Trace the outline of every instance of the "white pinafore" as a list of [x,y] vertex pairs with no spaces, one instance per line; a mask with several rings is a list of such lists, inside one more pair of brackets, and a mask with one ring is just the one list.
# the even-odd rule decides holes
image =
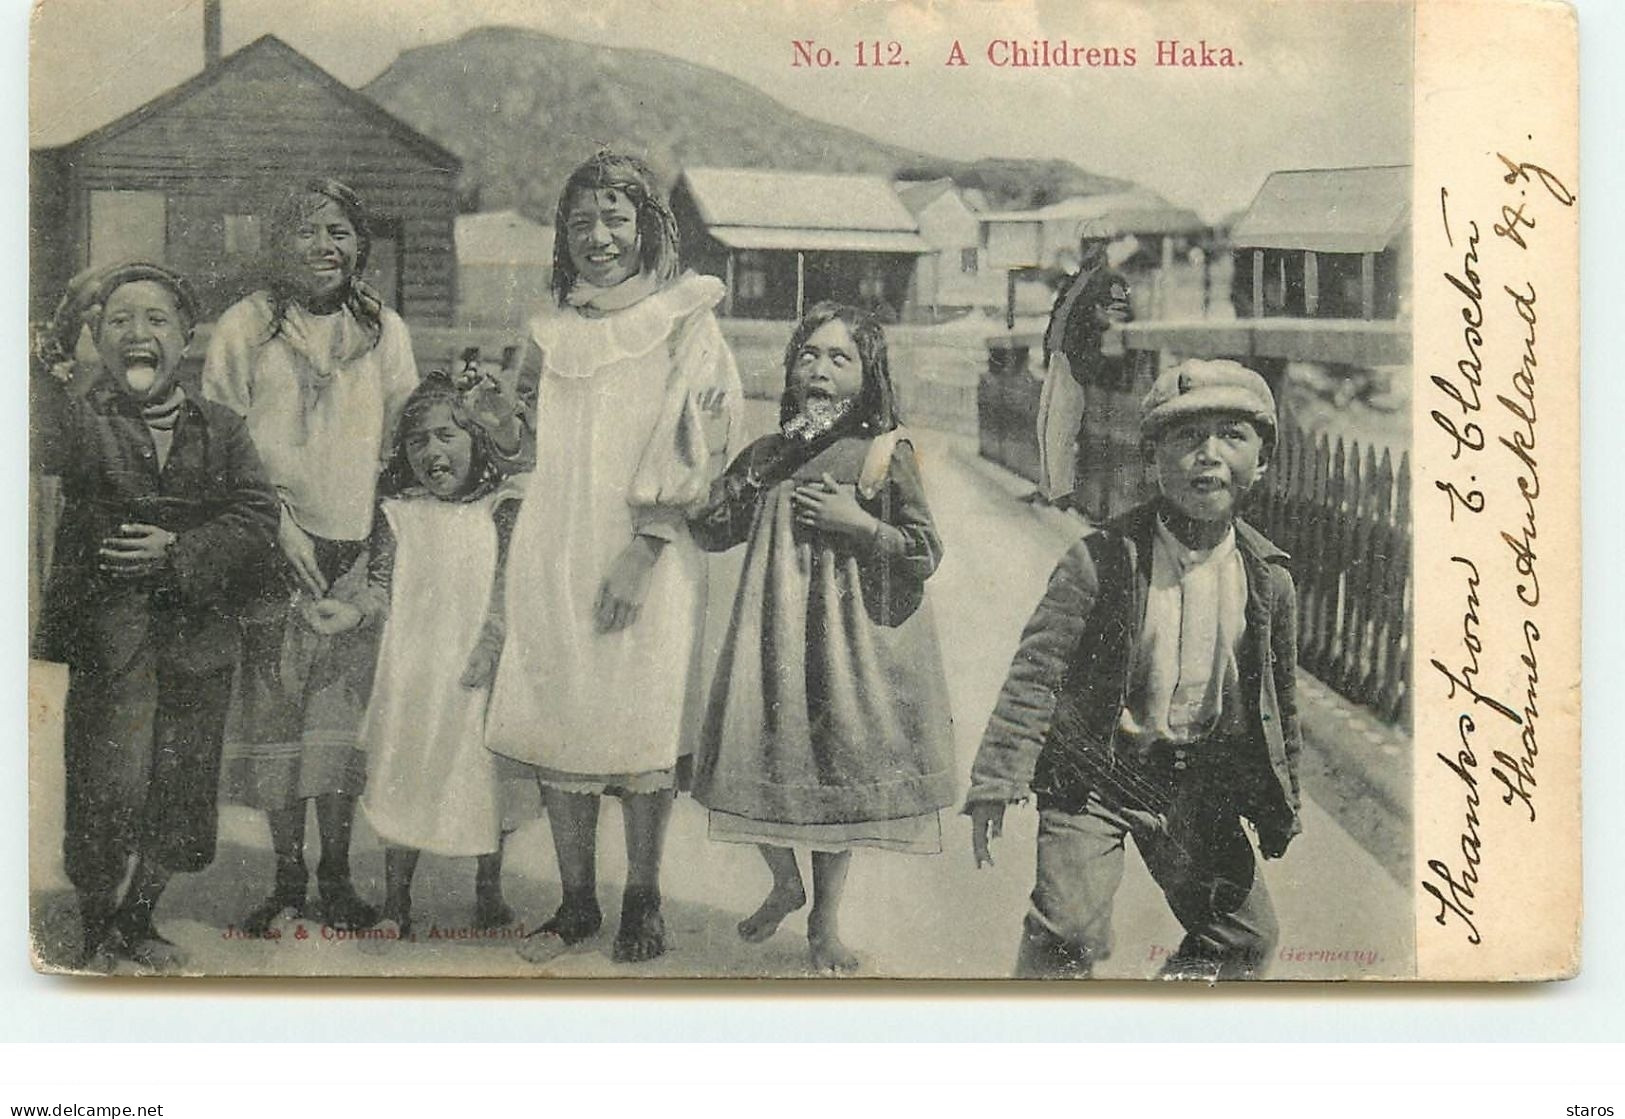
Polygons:
[[373,691],[361,732],[361,743],[368,755],[368,783],[360,806],[383,841],[449,856],[476,856],[497,850],[501,820],[496,759],[483,744],[487,690],[466,688],[459,682],[486,616],[497,566],[498,542],[493,513],[497,502],[516,496],[510,486],[468,503],[447,502],[428,496],[385,500],[381,506],[396,540],[389,615],[384,628]]

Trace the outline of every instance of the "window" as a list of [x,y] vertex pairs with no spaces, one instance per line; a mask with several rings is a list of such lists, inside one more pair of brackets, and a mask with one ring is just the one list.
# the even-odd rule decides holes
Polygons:
[[979,269],[979,250],[974,247],[961,249],[960,260],[961,272],[967,274],[976,274]]
[[229,255],[255,255],[261,250],[261,232],[260,221],[258,215],[236,214],[226,214],[224,220],[225,252]]
[[877,264],[871,261],[865,264],[859,279],[858,288],[860,299],[864,301],[877,301],[883,298],[885,293],[884,278]]
[[759,301],[765,299],[767,292],[767,274],[765,256],[756,252],[740,252],[737,259],[736,288],[735,297],[742,301]]

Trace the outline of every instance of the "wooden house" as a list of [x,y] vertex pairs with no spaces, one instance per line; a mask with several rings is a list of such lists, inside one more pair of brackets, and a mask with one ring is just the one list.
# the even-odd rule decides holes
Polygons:
[[314,176],[337,177],[357,190],[373,214],[370,278],[389,304],[414,321],[449,324],[455,309],[456,266],[453,233],[460,159],[269,34],[221,59],[217,22],[206,38],[206,67],[192,79],[71,143],[31,152],[31,308],[34,318],[47,315],[69,276],[88,266],[138,257],[163,261],[195,281],[206,318],[211,318],[250,289],[259,268],[267,209],[289,187]]
[[934,313],[939,310],[999,306],[1005,298],[1004,273],[986,266],[979,217],[950,178],[898,183],[895,191],[916,220],[921,238],[929,245],[932,251],[918,259],[916,285],[920,306]]
[[835,300],[865,307],[892,321],[908,312],[915,303],[916,261],[931,248],[919,235],[917,223],[887,180],[879,176],[814,174],[758,170],[687,168],[671,194],[686,266],[724,279],[727,289],[725,314],[751,318],[795,319],[814,301]]
[[1232,296],[1238,316],[1386,320],[1406,317],[1410,266],[1410,169],[1407,165],[1276,171],[1267,178],[1250,206],[1233,227],[1230,239],[1236,257]]
[[1038,209],[981,214],[983,243],[993,267],[1074,270],[1077,265],[1080,238],[1085,235],[1107,240],[1135,239],[1151,258],[1159,259],[1181,239],[1202,236],[1208,228],[1195,212],[1171,204],[1151,191],[1139,190],[1068,198]]
[[527,321],[548,299],[553,264],[555,229],[533,221],[514,210],[461,214],[455,221],[458,322],[463,324],[516,326]]

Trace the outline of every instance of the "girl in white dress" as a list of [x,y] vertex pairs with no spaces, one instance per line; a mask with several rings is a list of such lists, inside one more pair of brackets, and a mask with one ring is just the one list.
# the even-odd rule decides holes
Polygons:
[[[685,515],[703,501],[726,459],[741,389],[734,363],[711,310],[724,295],[719,280],[678,272],[676,224],[649,168],[636,159],[605,152],[579,167],[567,181],[556,214],[555,306],[544,309],[530,324],[530,345],[518,379],[521,399],[534,395],[535,473],[517,520],[506,579],[507,632],[492,694],[486,738],[491,749],[539,768],[565,896],[559,910],[520,946],[525,959],[542,961],[596,934],[602,920],[596,893],[596,827],[600,798],[607,793],[622,799],[629,870],[612,957],[620,963],[652,959],[668,949],[660,908],[659,874],[663,841],[679,762],[698,711],[696,655],[705,607],[705,560],[689,535]],[[523,424],[510,423],[501,449],[525,457]]]
[[486,702],[500,637],[495,616],[487,619],[521,496],[520,478],[501,481],[484,433],[470,417],[451,381],[439,373],[427,376],[405,404],[398,425],[393,458],[381,482],[382,499],[369,544],[368,576],[364,590],[317,603],[314,624],[324,634],[346,633],[367,621],[383,624],[376,678],[360,733],[369,768],[361,809],[385,845],[386,895],[379,928],[388,939],[411,936],[411,884],[420,852],[477,858],[475,928],[498,928],[513,919],[501,893],[501,824],[498,761],[483,745]]

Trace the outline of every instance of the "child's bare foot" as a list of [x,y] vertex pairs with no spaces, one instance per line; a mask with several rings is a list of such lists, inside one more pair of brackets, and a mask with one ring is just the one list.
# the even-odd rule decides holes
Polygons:
[[413,939],[410,918],[404,915],[394,914],[386,911],[376,924],[363,932],[359,940],[359,948],[364,954],[377,955],[386,953],[398,942]]
[[657,891],[644,888],[628,888],[623,896],[622,916],[612,951],[612,960],[617,963],[635,963],[651,960],[665,953],[669,948],[663,918],[660,912],[660,896]]
[[520,941],[517,950],[522,959],[533,964],[547,963],[599,932],[602,922],[602,914],[595,896],[590,893],[579,895],[567,893],[559,908],[552,917]]
[[508,906],[500,893],[478,893],[476,897],[473,918],[473,927],[478,930],[491,930],[505,928],[515,923],[515,912]]
[[832,975],[849,975],[856,972],[860,965],[858,958],[833,932],[816,934],[809,932],[809,958],[812,970],[817,974]]
[[783,920],[806,904],[807,899],[804,887],[800,882],[790,883],[775,883],[760,906],[754,913],[740,921],[737,926],[739,936],[748,943],[764,942],[775,934]]

